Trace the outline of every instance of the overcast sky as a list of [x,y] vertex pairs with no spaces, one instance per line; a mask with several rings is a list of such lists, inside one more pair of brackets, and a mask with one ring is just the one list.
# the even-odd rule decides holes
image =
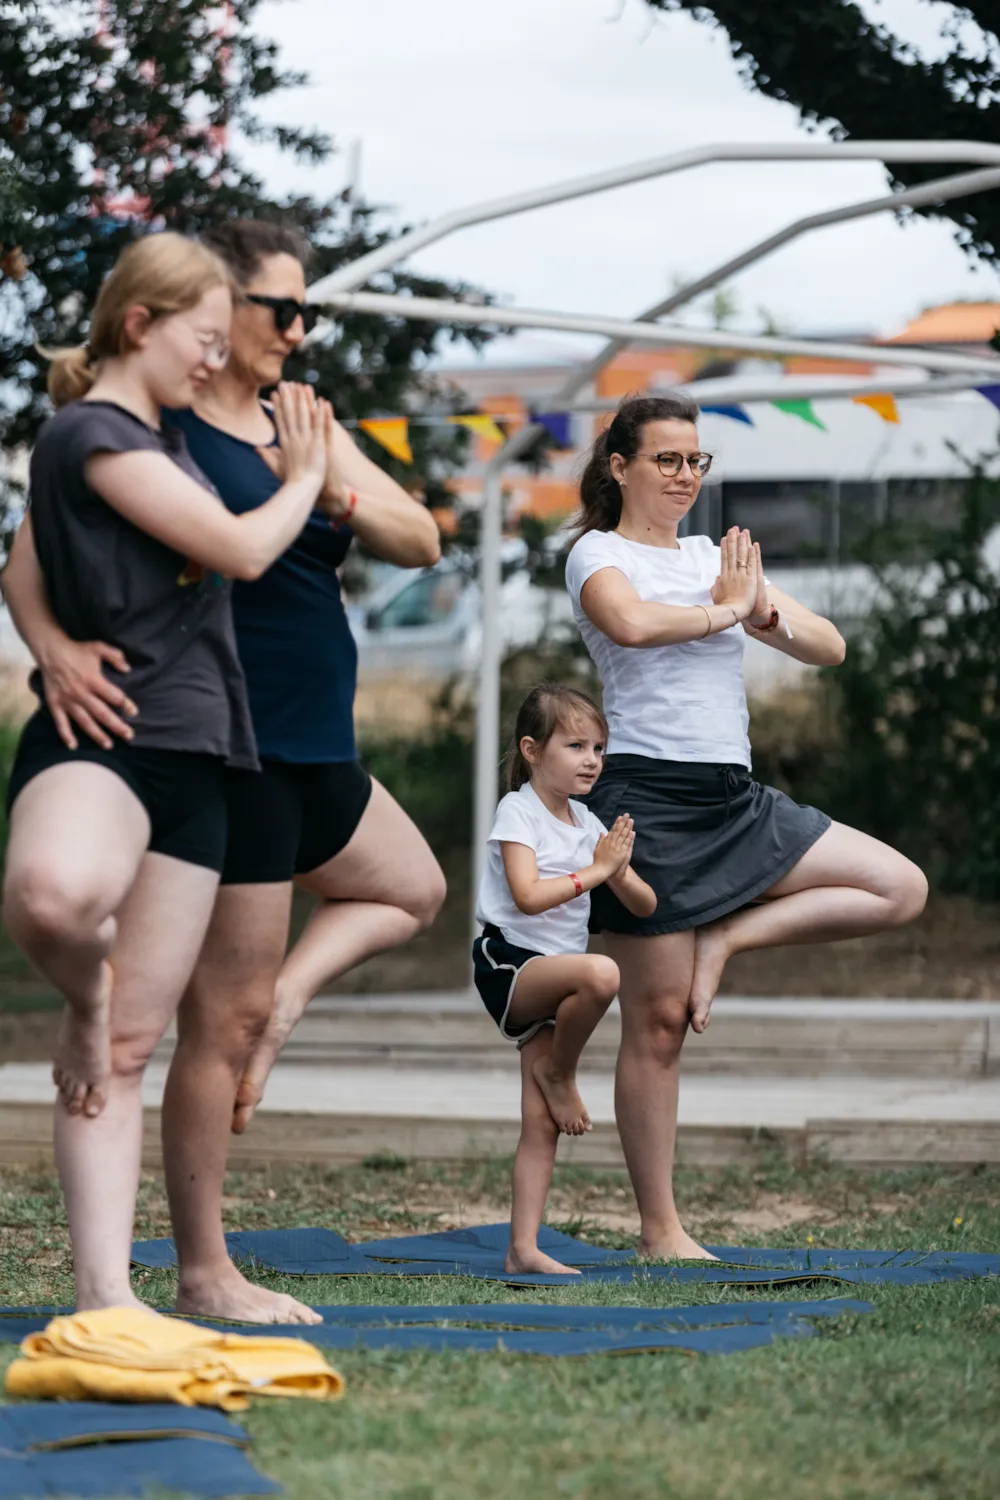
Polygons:
[[[335,136],[341,153],[319,172],[297,166],[260,147],[244,153],[276,190],[338,191],[344,182],[350,141],[361,141],[361,188],[366,198],[412,224],[470,202],[703,144],[726,141],[782,142],[809,138],[792,109],[746,90],[722,35],[682,14],[656,17],[640,0],[360,0],[270,0],[259,11],[258,30],[280,41],[284,64],[309,71],[311,87],[280,96],[268,111],[274,119],[317,126]],[[812,164],[709,167],[464,231],[415,257],[415,268],[475,282],[523,306],[630,316],[663,295],[676,277],[700,274],[793,217],[884,193],[885,171],[876,164]],[[884,214],[857,224],[817,231],[740,276],[735,286],[742,308],[740,325],[753,329],[762,304],[789,330],[895,330],[926,304],[960,298],[1000,298],[998,273],[969,264],[946,223],[917,222],[903,227]],[[932,53],[943,7],[918,0],[865,0],[865,9]],[[579,342],[548,334],[521,336],[519,348],[538,356],[581,349]]]

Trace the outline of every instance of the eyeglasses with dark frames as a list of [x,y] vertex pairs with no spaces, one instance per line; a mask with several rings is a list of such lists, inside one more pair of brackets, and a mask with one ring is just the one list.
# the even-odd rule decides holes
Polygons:
[[319,304],[301,303],[290,297],[275,297],[249,293],[244,295],[244,301],[271,309],[277,331],[283,334],[288,332],[298,318],[302,319],[305,334],[311,333],[319,320],[322,310]]
[[707,475],[712,465],[713,455],[703,452],[697,452],[687,455],[668,450],[659,452],[635,454],[637,458],[646,458],[656,462],[662,477],[677,477],[686,461],[694,477],[703,478]]

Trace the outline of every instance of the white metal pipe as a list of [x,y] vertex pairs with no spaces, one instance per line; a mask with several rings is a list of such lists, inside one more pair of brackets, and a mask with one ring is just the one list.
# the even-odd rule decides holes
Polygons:
[[[670,393],[681,393],[694,399],[699,405],[745,405],[782,400],[812,400],[849,399],[872,395],[890,395],[900,400],[973,390],[983,383],[982,376],[954,375],[925,380],[902,381],[898,377],[854,383],[841,378],[841,382],[789,378],[783,381],[750,383],[737,377],[684,383],[669,387]],[[620,398],[576,398],[564,404],[549,403],[543,396],[534,402],[535,410],[548,412],[605,413],[614,411]],[[641,393],[654,397],[662,392],[653,390]]]
[[485,201],[446,213],[327,275],[310,288],[310,301],[324,301],[330,293],[361,287],[375,275],[459,229],[708,164],[737,161],[764,162],[826,160],[875,160],[888,164],[962,163],[985,166],[1000,165],[1000,147],[983,141],[886,141],[815,141],[768,145],[737,143],[711,145],[632,164]]
[[[936,180],[907,190],[805,217],[757,243],[698,279],[681,287],[640,314],[638,321],[647,322],[663,318],[724,281],[731,275],[764,258],[778,248],[815,229],[886,211],[896,211],[904,207],[920,207],[985,190],[1000,185],[1000,172],[990,169]],[[626,339],[613,340],[592,359],[577,369],[559,392],[559,399],[569,400],[629,345]]]
[[[771,356],[814,358],[840,362],[874,361],[873,346],[833,341],[808,340],[697,329],[677,325],[639,322],[586,314],[572,314],[370,292],[334,292],[326,298],[327,304],[345,312],[355,311],[427,321],[476,325],[491,324],[507,328],[540,328],[569,333],[600,334],[632,343],[664,347],[696,347]],[[877,363],[983,374],[1000,374],[1000,358],[956,354],[945,351],[877,345]]]

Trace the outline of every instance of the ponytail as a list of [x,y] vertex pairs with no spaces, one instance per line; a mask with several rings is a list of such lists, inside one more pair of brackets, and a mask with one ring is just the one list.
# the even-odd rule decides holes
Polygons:
[[50,362],[47,378],[47,390],[54,406],[59,408],[85,396],[96,380],[98,371],[88,345],[51,351],[39,350]]
[[224,262],[208,247],[169,230],[135,240],[124,249],[100,289],[90,323],[88,344],[73,348],[39,352],[52,362],[48,377],[48,391],[54,405],[59,408],[85,395],[96,381],[103,360],[123,356],[130,349],[124,323],[130,306],[143,305],[153,319],[170,316],[196,306],[205,293],[219,285],[234,293],[233,277]]
[[620,487],[613,477],[610,466],[609,427],[597,435],[580,481],[580,503],[579,534],[592,530],[610,531],[616,529],[620,521],[622,505]]
[[611,472],[610,461],[612,454],[618,454],[628,463],[640,450],[644,428],[649,423],[667,420],[696,423],[699,413],[697,403],[680,393],[661,396],[627,396],[620,404],[609,426],[599,434],[593,445],[580,481],[580,510],[576,518],[577,538],[592,530],[609,531],[616,529],[620,522],[622,510],[621,488]]

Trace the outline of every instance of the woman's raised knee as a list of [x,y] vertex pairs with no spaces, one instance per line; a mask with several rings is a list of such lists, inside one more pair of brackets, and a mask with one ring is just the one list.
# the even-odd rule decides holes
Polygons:
[[97,937],[101,925],[109,916],[107,897],[84,874],[50,865],[22,865],[15,871],[9,872],[4,891],[4,920],[14,940],[25,949],[41,944],[86,942]]
[[405,906],[417,922],[420,930],[425,930],[433,924],[445,900],[447,889],[444,873],[436,860],[431,859],[429,866],[422,870],[408,896]]
[[924,910],[929,892],[927,877],[917,865],[907,859],[901,859],[901,868],[897,878],[894,882],[891,896],[894,925],[903,925],[916,919]]

